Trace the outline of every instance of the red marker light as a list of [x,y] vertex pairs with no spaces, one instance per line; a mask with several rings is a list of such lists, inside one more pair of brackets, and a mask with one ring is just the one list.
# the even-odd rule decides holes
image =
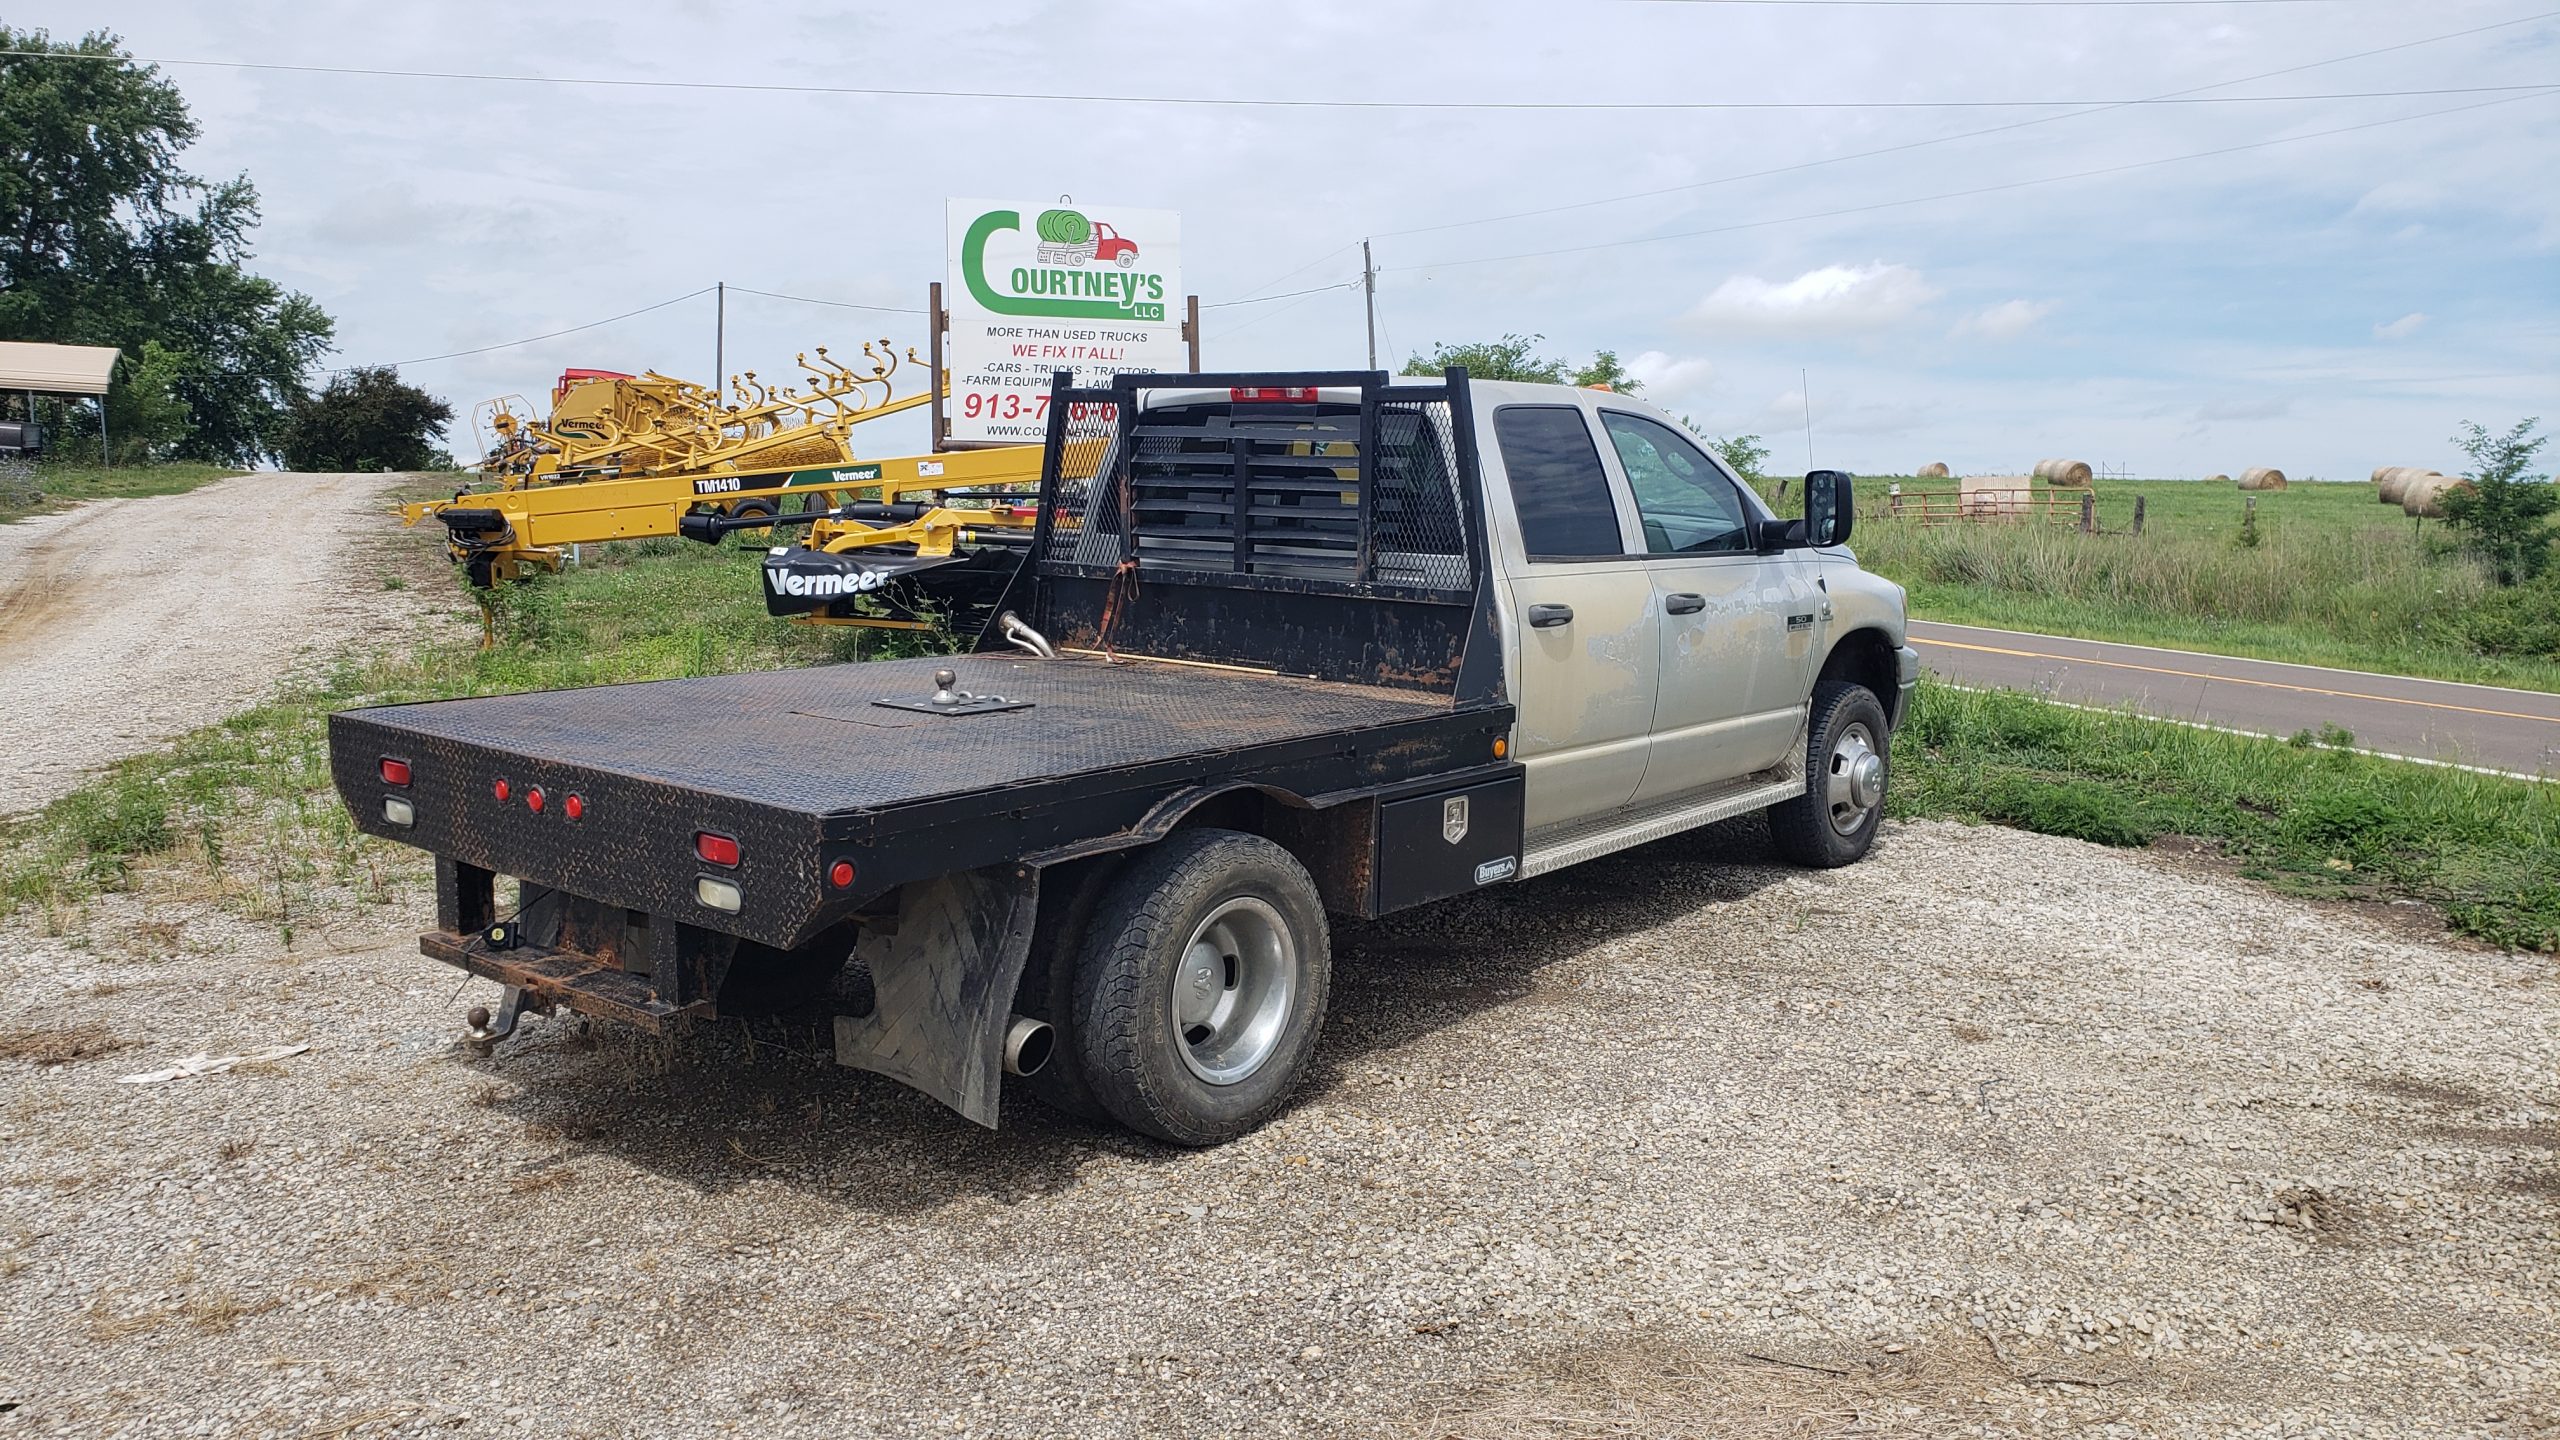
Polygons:
[[698,832],[696,838],[696,848],[699,858],[709,864],[730,868],[739,865],[741,853],[739,843],[733,838],[708,832]]
[[585,806],[582,797],[573,793],[563,799],[563,812],[566,818],[574,821],[582,818]]
[[495,781],[493,788],[493,794],[496,799],[503,802],[509,799],[511,792],[509,784],[504,778]]
[[829,878],[832,885],[840,889],[849,887],[855,879],[856,869],[851,861],[840,859],[834,863],[829,872]]
[[1301,403],[1318,401],[1319,393],[1316,387],[1294,386],[1267,386],[1263,387],[1230,387],[1230,398],[1232,403]]
[[379,770],[382,780],[387,784],[399,786],[408,786],[412,779],[411,767],[408,762],[387,757],[380,760]]
[[544,809],[546,798],[542,787],[536,786],[529,789],[527,796],[527,803],[530,810],[536,813],[540,812]]

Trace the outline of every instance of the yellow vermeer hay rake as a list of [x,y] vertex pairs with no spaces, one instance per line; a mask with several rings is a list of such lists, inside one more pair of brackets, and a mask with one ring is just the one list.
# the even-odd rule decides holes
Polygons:
[[1036,445],[864,460],[851,447],[853,426],[923,405],[928,395],[892,398],[898,359],[886,340],[863,346],[868,372],[835,362],[823,347],[799,358],[806,384],[770,387],[749,371],[731,381],[732,405],[706,386],[654,373],[573,372],[562,380],[549,415],[536,420],[512,401],[489,402],[481,418],[497,441],[479,468],[485,484],[441,500],[401,507],[407,525],[433,517],[447,528],[449,551],[479,588],[559,568],[572,546],[676,534],[717,544],[729,531],[811,524],[810,544],[786,552],[822,557],[861,555],[855,579],[776,584],[768,563],[768,599],[774,611],[829,622],[916,628],[958,618],[904,577],[960,567],[931,586],[954,603],[985,589],[999,595],[1033,523],[1025,499],[1038,482],[1041,448]]

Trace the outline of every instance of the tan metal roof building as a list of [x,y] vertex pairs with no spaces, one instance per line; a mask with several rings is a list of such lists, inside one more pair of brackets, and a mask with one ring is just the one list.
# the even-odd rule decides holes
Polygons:
[[112,371],[120,352],[116,347],[0,341],[0,391],[33,391],[46,393],[102,396],[107,392]]

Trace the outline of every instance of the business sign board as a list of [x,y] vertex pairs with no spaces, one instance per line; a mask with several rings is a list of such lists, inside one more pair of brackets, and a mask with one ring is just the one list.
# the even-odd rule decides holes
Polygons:
[[1059,202],[1047,205],[952,199],[947,210],[949,328],[944,359],[951,376],[945,406],[950,442],[1037,443],[1045,438],[1048,393],[1054,371],[1072,370],[1079,385],[1106,384],[1115,374],[1181,371],[1190,363],[1182,331],[1179,220],[1176,212]]

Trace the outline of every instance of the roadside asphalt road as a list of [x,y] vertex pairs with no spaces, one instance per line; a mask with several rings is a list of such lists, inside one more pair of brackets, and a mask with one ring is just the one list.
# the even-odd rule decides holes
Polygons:
[[1914,620],[1909,633],[1927,671],[1956,684],[2032,692],[2053,700],[2101,708],[2123,708],[2182,722],[2277,736],[2333,723],[2353,732],[2357,749],[2533,776],[2560,777],[2560,695]]

